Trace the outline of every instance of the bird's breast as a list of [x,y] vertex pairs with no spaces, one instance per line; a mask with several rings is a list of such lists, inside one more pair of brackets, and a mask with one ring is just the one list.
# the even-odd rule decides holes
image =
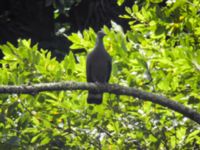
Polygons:
[[92,62],[91,67],[91,72],[93,80],[93,81],[102,82],[106,82],[109,71],[108,70],[108,58],[102,55],[97,55],[96,57],[92,57],[93,61],[92,59],[93,64]]

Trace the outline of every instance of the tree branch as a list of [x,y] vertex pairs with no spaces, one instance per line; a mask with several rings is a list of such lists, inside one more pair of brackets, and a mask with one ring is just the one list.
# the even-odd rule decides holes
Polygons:
[[56,83],[43,83],[32,85],[24,85],[18,86],[10,85],[6,86],[2,85],[0,87],[0,93],[9,94],[15,93],[20,94],[24,93],[25,94],[36,94],[39,92],[46,91],[50,91],[71,90],[88,90],[95,91],[112,93],[118,95],[126,95],[135,97],[146,101],[150,101],[156,104],[163,105],[161,106],[167,107],[175,111],[180,113],[194,121],[200,124],[200,113],[196,112],[196,111],[181,104],[175,101],[169,99],[163,96],[154,94],[147,92],[134,88],[127,87],[121,86],[114,84],[96,84],[92,83],[74,82],[60,82]]

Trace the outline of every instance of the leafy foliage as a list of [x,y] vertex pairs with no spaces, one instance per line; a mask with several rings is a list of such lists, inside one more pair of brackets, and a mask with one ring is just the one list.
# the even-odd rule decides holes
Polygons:
[[[7,149],[37,149],[46,149],[50,147],[54,149],[147,149],[181,149],[200,148],[200,126],[177,113],[157,105],[129,97],[125,96],[118,96],[105,93],[103,104],[99,106],[90,105],[86,104],[86,91],[62,91],[58,92],[42,92],[36,95],[35,94],[29,95],[24,94],[0,95],[0,147]],[[179,0],[172,2],[167,0],[167,6],[163,7],[159,7],[159,1],[145,0],[134,4],[132,8],[126,8],[127,14],[119,16],[130,20],[130,30],[124,33],[122,27],[113,22],[111,30],[105,26],[103,28],[107,35],[104,39],[105,46],[113,59],[113,68],[110,83],[137,87],[152,92],[163,94],[172,99],[187,106],[199,111],[200,107],[199,87],[200,81],[199,67],[200,63],[200,47],[199,43],[200,25],[200,19],[199,15],[200,3],[198,0],[183,1]],[[13,85],[30,84],[46,82],[68,81],[69,80],[86,82],[85,67],[86,54],[80,54],[75,56],[71,53],[65,57],[64,61],[58,62],[55,58],[51,58],[51,53],[45,50],[38,50],[37,45],[31,46],[31,41],[19,40],[17,48],[10,43],[1,46],[0,48],[5,56],[0,62],[2,66],[0,69],[1,74],[0,79],[0,84],[7,85]],[[89,51],[94,47],[96,35],[94,31],[90,28],[82,33],[74,33],[67,38],[73,43],[70,48],[74,51],[83,48]]]

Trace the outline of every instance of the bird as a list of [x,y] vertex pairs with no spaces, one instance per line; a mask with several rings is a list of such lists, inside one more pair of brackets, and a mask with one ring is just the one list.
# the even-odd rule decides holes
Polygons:
[[[112,59],[110,55],[107,52],[104,47],[103,41],[103,37],[106,35],[103,30],[99,31],[98,30],[95,47],[93,48],[92,52],[88,54],[86,62],[86,70],[87,82],[100,83],[108,83],[111,74],[112,66]],[[102,104],[103,92],[93,91],[88,91],[87,103],[90,104]]]

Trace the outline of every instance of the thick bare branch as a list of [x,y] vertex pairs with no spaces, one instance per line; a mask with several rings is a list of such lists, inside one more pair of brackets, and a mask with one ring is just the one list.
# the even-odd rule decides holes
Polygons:
[[57,83],[43,83],[32,85],[24,85],[18,86],[10,85],[6,86],[4,85],[0,86],[0,93],[7,94],[5,93],[10,94],[15,93],[20,94],[24,93],[25,94],[37,94],[38,92],[47,91],[71,90],[89,90],[113,93],[117,95],[126,95],[135,97],[141,99],[141,100],[150,101],[156,104],[163,105],[161,106],[167,107],[175,111],[180,113],[194,121],[200,124],[200,113],[196,112],[196,111],[185,106],[175,101],[169,99],[163,96],[154,94],[147,92],[134,88],[126,87],[113,84],[96,84],[92,83],[74,82],[59,82]]

